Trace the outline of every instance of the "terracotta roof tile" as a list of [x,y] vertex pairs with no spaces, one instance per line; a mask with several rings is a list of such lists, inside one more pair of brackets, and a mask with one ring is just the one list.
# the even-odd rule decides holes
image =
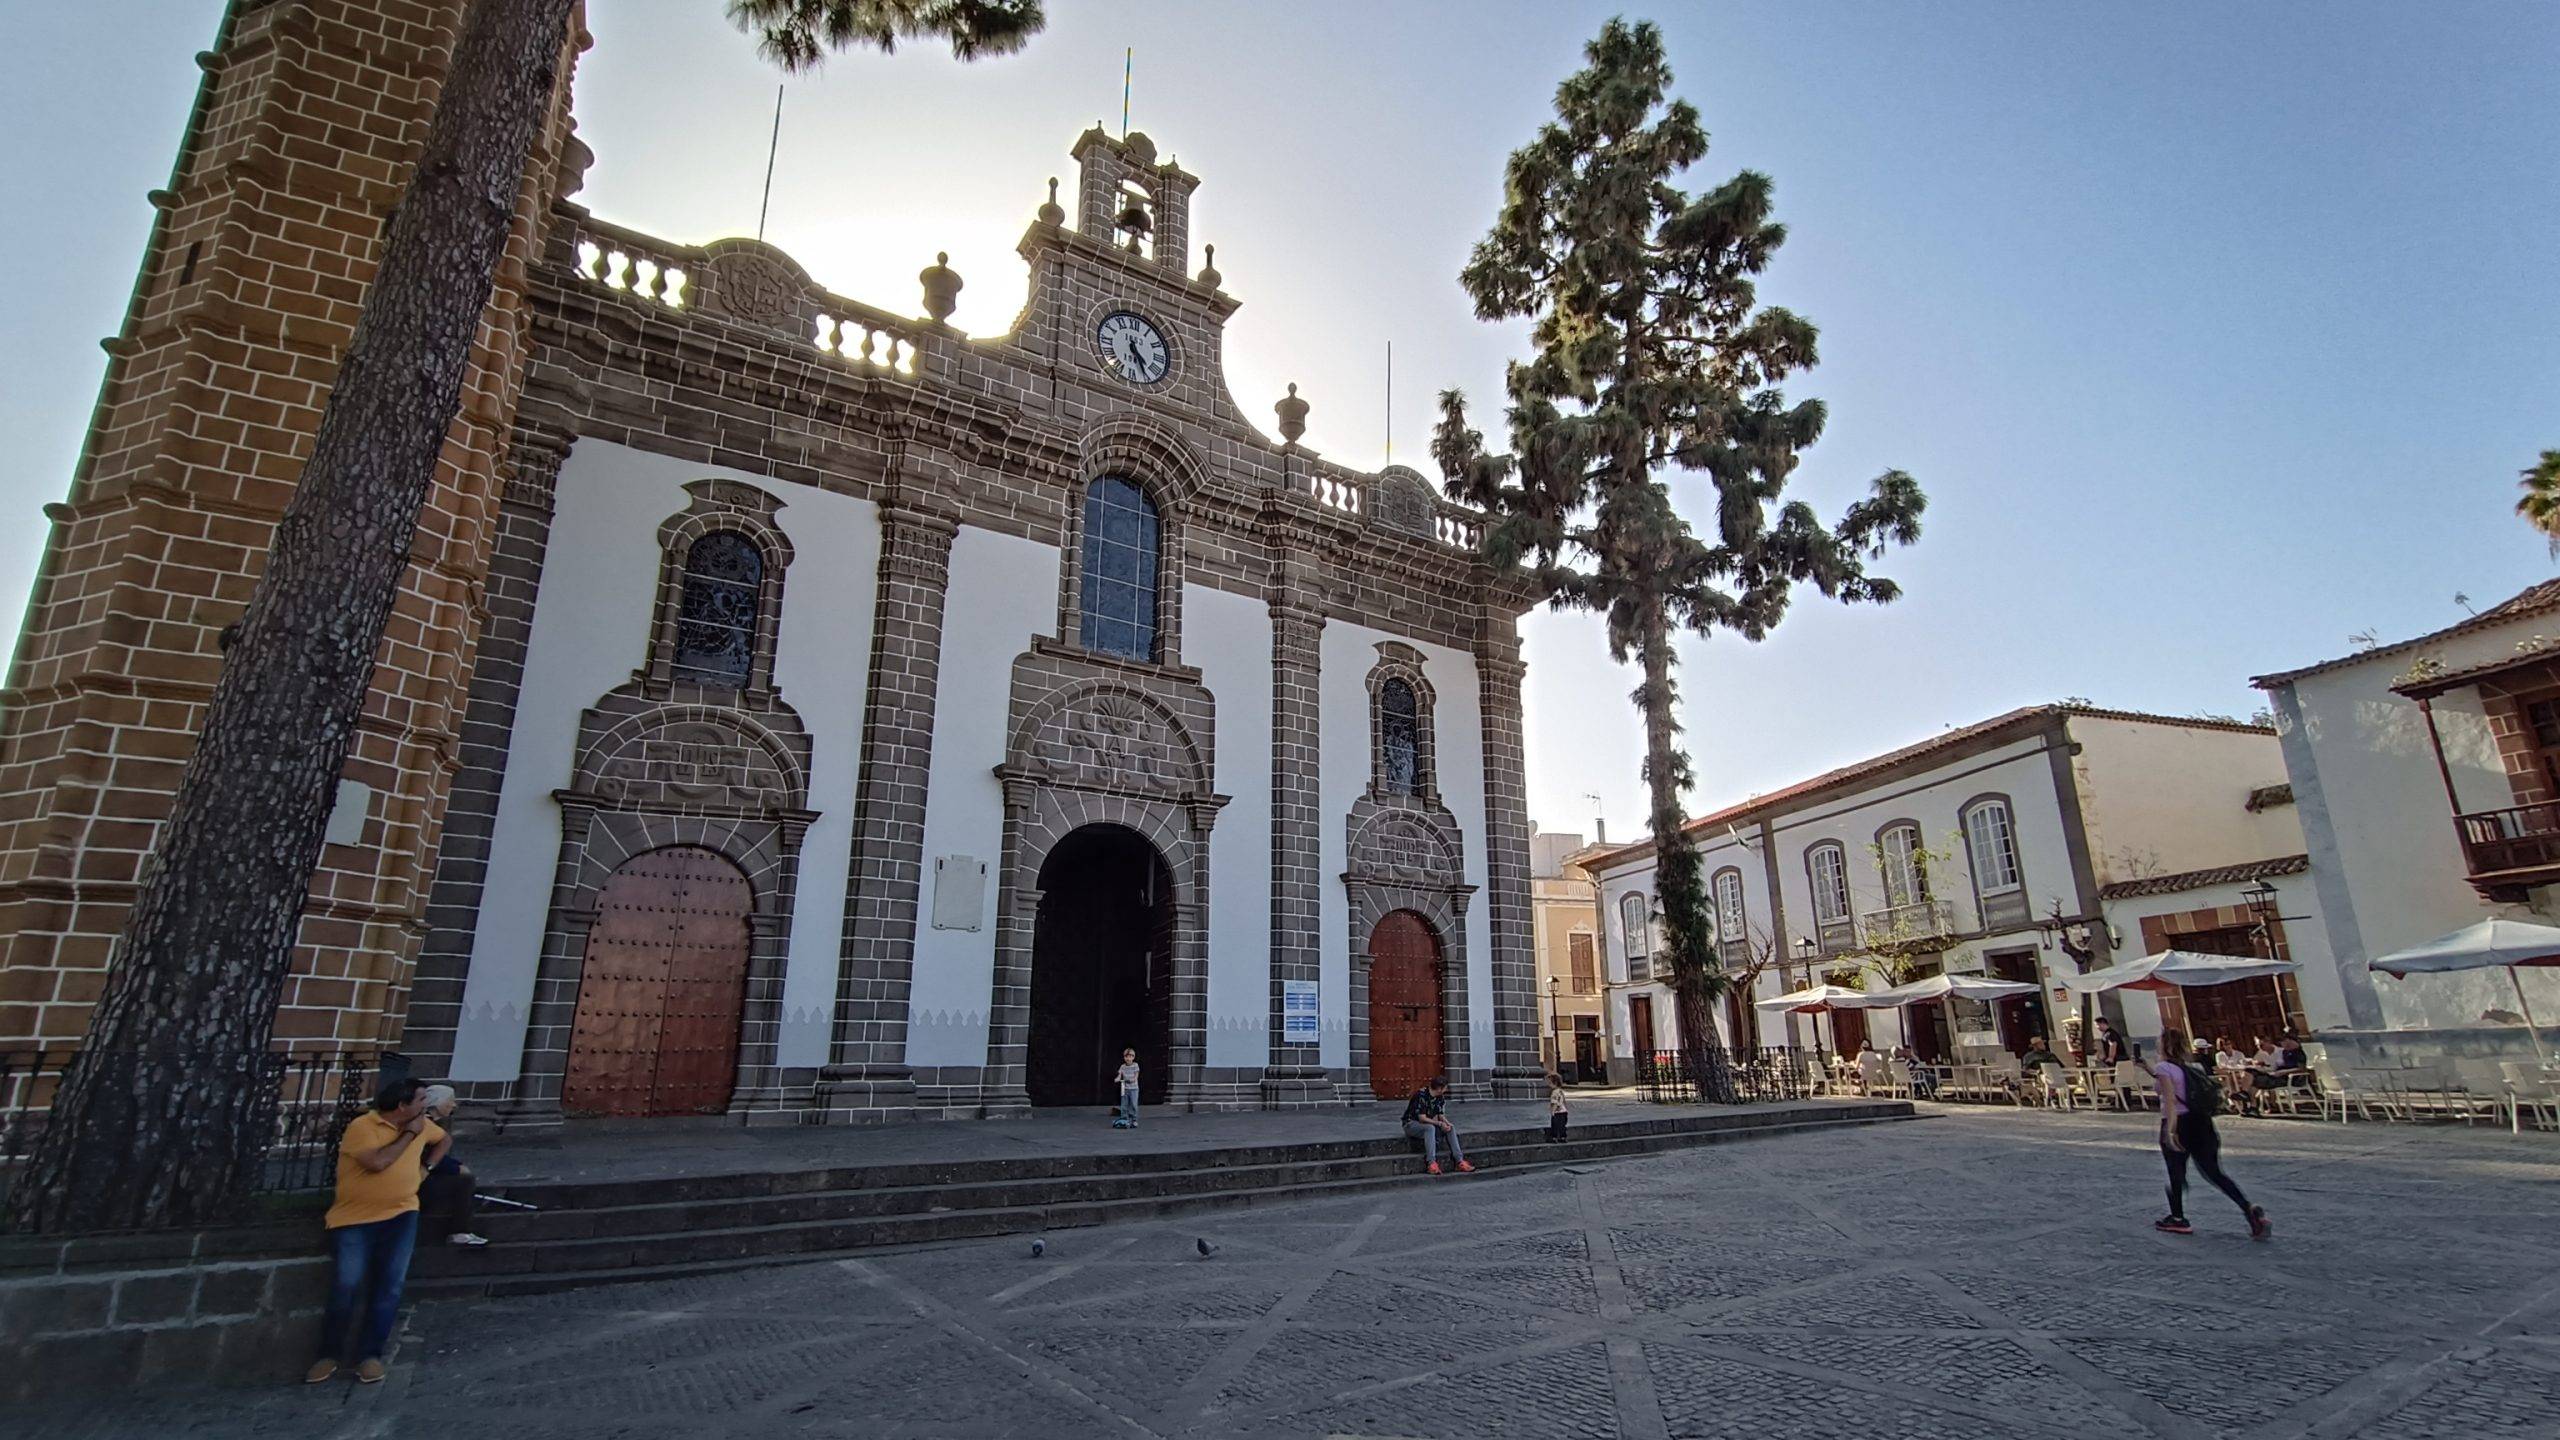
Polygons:
[[2102,887],[2101,896],[2106,900],[2168,894],[2218,885],[2306,872],[2309,868],[2307,855],[2294,855],[2260,861],[2118,882]]

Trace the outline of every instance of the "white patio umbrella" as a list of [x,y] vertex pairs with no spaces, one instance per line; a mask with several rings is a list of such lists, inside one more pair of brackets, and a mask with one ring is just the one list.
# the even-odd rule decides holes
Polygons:
[[1819,983],[1798,991],[1756,1002],[1755,1008],[1778,1011],[1791,1014],[1810,1014],[1825,1013],[1837,1009],[1858,1009],[1871,1008],[1867,992],[1824,983]]
[[2291,973],[2299,968],[2296,961],[2198,953],[2171,949],[2126,964],[2083,974],[2060,976],[2064,986],[2087,995],[2120,989],[2137,989],[2158,993],[2187,988],[2202,987]]
[[2516,969],[2522,966],[2560,966],[2560,928],[2503,919],[2487,919],[2420,945],[2389,953],[2370,962],[2370,968],[2400,978],[2419,973],[2440,973],[2505,967],[2518,1000],[2527,1033],[2539,1060],[2549,1061]]
[[1955,998],[1985,1001],[2034,993],[2039,988],[2033,983],[1993,979],[1985,976],[1940,974],[1866,996],[1866,1008],[1885,1008]]

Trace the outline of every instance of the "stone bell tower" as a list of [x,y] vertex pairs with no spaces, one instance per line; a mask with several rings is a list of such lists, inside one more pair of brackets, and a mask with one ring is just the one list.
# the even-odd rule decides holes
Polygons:
[[[167,188],[151,195],[157,214],[124,325],[104,343],[109,359],[91,428],[66,499],[44,509],[52,526],[0,707],[0,1046],[77,1043],[222,664],[219,633],[243,611],[305,460],[358,315],[385,228],[424,141],[468,0],[232,0],[219,28]],[[456,753],[526,351],[525,275],[553,201],[585,153],[569,132],[569,74],[585,40],[582,8],[560,40],[565,52],[455,420],[423,510],[332,817],[274,1033],[300,1044],[396,1044]]]
[[1189,202],[1199,180],[1169,160],[1159,161],[1153,142],[1141,131],[1114,140],[1098,124],[1079,137],[1071,153],[1080,168],[1077,232],[1143,254],[1178,278],[1188,274]]

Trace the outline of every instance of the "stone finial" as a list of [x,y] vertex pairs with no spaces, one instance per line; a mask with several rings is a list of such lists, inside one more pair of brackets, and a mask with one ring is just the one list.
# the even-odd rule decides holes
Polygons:
[[934,265],[920,271],[918,277],[923,289],[924,306],[927,313],[936,323],[945,323],[956,307],[956,298],[964,283],[961,277],[948,267],[948,252],[939,252]]
[[1296,384],[1292,383],[1287,386],[1287,395],[1274,406],[1279,419],[1279,430],[1285,442],[1294,446],[1305,431],[1309,403],[1298,397]]
[[1050,177],[1048,184],[1048,200],[1039,208],[1038,218],[1041,223],[1054,226],[1065,224],[1066,214],[1057,199],[1059,183],[1058,177]]
[[1204,245],[1204,265],[1197,277],[1199,283],[1214,290],[1222,283],[1222,274],[1214,267],[1214,245]]

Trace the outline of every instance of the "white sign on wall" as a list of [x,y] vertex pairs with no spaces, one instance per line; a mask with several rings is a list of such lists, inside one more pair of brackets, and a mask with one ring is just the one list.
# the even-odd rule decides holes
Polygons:
[[1288,980],[1283,982],[1283,1040],[1289,1044],[1316,1044],[1320,1038],[1320,984],[1315,981]]
[[987,863],[967,855],[938,856],[935,861],[932,925],[939,930],[979,931],[982,927]]

